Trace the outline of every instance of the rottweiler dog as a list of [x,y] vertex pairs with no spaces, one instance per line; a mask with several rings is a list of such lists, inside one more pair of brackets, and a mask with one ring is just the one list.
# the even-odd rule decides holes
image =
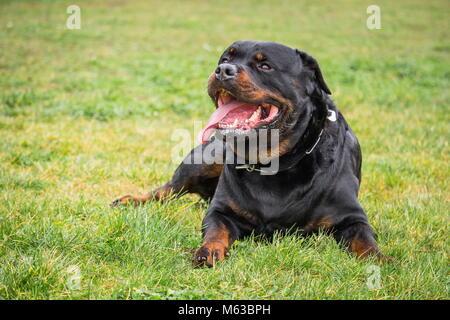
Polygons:
[[[113,201],[112,206],[127,204],[137,205],[151,199],[163,200],[172,194],[195,193],[211,201],[202,225],[203,243],[194,253],[194,265],[212,266],[229,255],[229,249],[234,241],[253,234],[269,238],[275,231],[286,232],[294,231],[306,235],[322,230],[331,233],[337,241],[359,257],[375,256],[384,260],[375,241],[375,235],[358,200],[358,194],[360,185],[362,156],[357,138],[329,96],[331,94],[316,60],[306,52],[272,42],[248,41],[236,41],[221,55],[217,66],[208,79],[208,93],[217,108],[200,134],[201,144],[192,150],[187,159],[215,144],[222,146],[226,155],[233,154],[234,159],[243,159],[244,163],[203,161],[199,163],[183,162],[176,170],[171,180],[161,187],[143,196],[125,196]],[[277,133],[278,141],[276,152],[268,147],[266,157],[257,157],[255,162],[249,163],[249,151],[239,154],[236,142],[230,143],[223,137],[246,137],[243,141],[248,144],[248,133],[264,130]],[[274,160],[278,161],[277,170],[273,172],[264,172]],[[216,136],[209,138],[215,129]]]

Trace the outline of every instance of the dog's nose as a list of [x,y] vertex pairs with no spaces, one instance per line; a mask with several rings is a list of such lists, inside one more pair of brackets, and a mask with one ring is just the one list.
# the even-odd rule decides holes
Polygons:
[[227,80],[235,78],[237,74],[237,68],[234,64],[224,63],[219,65],[215,71],[215,75],[218,80]]

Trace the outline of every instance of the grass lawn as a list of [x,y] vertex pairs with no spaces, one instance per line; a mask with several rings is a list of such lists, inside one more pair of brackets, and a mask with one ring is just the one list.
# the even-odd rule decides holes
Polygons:
[[[180,1],[14,1],[0,0],[0,298],[5,299],[320,299],[449,299],[449,166],[450,4],[448,0],[410,1]],[[194,139],[194,120],[205,122],[214,108],[206,93],[206,81],[224,48],[237,39],[272,40],[307,51],[317,58],[338,107],[346,117],[360,141],[363,151],[363,177],[360,199],[376,232],[381,250],[398,261],[385,265],[359,260],[340,249],[333,239],[323,234],[304,239],[293,236],[277,237],[271,242],[241,241],[232,246],[230,259],[210,269],[194,269],[191,263],[192,251],[201,244],[200,224],[208,204],[193,195],[164,203],[149,203],[140,208],[110,209],[107,204],[119,195],[142,193],[168,180],[178,164],[172,160],[172,149],[178,142],[171,138],[176,129],[186,129]],[[366,7],[374,2],[381,7],[382,30],[367,30]],[[67,5],[81,6],[81,30],[66,30]],[[372,264],[380,267],[380,285],[371,289],[365,283],[371,277]]]

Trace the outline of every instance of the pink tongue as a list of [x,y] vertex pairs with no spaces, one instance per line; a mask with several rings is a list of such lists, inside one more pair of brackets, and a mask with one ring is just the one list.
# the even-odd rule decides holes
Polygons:
[[207,141],[213,132],[217,125],[227,114],[236,109],[247,105],[247,103],[237,101],[233,101],[220,107],[219,106],[209,119],[207,124],[202,130],[199,134],[197,139],[203,144]]

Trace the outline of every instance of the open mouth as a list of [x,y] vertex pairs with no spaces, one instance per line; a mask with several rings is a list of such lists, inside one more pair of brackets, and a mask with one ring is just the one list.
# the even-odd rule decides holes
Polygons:
[[223,89],[217,91],[216,100],[217,109],[211,116],[207,124],[200,133],[199,138],[202,144],[207,141],[215,129],[219,129],[228,132],[232,131],[238,134],[244,134],[253,129],[260,128],[274,121],[278,114],[279,108],[271,104],[265,103],[252,103],[240,101],[230,93]]

